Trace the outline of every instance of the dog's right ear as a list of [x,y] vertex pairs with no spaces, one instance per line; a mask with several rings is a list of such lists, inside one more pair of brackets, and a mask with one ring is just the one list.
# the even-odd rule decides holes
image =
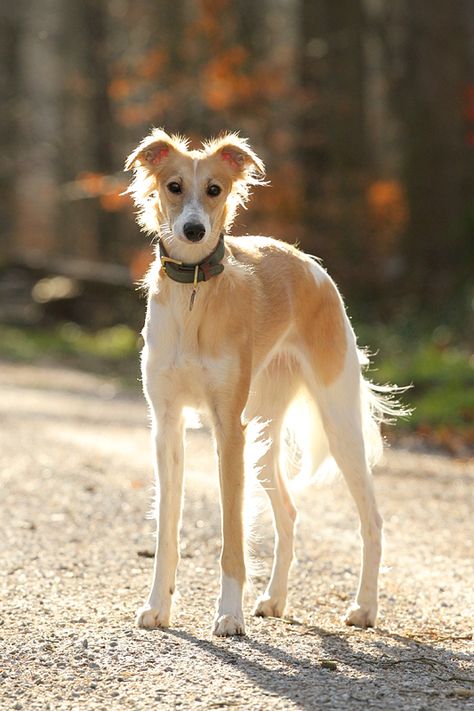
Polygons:
[[139,166],[143,166],[151,171],[156,172],[169,157],[171,153],[177,149],[176,141],[176,137],[170,137],[166,132],[161,129],[155,129],[152,133],[141,142],[138,146],[128,157],[125,163],[125,170],[130,170]]

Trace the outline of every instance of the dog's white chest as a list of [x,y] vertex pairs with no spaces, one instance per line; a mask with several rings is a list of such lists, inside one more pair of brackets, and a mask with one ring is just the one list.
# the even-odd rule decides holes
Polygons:
[[148,355],[154,361],[154,365],[158,370],[183,369],[195,355],[197,343],[189,335],[189,329],[184,322],[184,312],[181,301],[163,305],[151,298],[148,305],[147,315],[143,335]]
[[143,382],[146,390],[158,390],[176,397],[180,394],[185,404],[200,407],[210,387],[225,383],[230,371],[235,367],[235,357],[229,354],[214,358],[202,351],[198,336],[198,318],[193,322],[194,312],[190,315],[185,293],[182,300],[170,304],[162,305],[152,298],[149,302],[143,335],[145,342],[142,359]]

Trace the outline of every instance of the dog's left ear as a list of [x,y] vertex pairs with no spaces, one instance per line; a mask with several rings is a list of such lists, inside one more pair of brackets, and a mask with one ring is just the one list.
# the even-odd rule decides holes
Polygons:
[[186,140],[178,136],[170,136],[162,129],[154,129],[150,135],[146,137],[128,157],[125,164],[125,170],[130,170],[141,166],[151,172],[157,172],[172,153],[179,152],[186,152]]
[[236,134],[229,134],[218,139],[212,143],[208,144],[207,149],[210,154],[218,156],[230,172],[233,180],[248,180],[254,183],[260,182],[265,177],[265,167],[263,162],[249,146],[247,139],[242,138]]

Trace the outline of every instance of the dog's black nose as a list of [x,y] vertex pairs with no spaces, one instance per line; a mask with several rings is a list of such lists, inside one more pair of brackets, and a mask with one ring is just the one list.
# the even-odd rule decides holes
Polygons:
[[205,227],[200,223],[193,223],[189,222],[184,224],[183,230],[184,234],[189,241],[196,242],[202,240],[205,234]]

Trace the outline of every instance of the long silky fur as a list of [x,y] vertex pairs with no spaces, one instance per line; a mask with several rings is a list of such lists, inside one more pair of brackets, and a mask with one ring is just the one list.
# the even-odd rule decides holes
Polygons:
[[[337,465],[330,453],[328,443],[316,404],[303,388],[298,394],[291,405],[286,416],[282,433],[282,451],[280,464],[288,479],[293,490],[298,490],[315,483],[323,484],[328,483],[340,473]],[[389,384],[380,385],[370,381],[361,373],[360,395],[364,440],[368,464],[371,468],[381,461],[384,449],[384,442],[381,430],[382,424],[393,424],[398,418],[410,416],[412,410],[404,406],[399,399],[411,386],[401,387]],[[365,369],[370,363],[365,351],[359,350],[360,365]]]

